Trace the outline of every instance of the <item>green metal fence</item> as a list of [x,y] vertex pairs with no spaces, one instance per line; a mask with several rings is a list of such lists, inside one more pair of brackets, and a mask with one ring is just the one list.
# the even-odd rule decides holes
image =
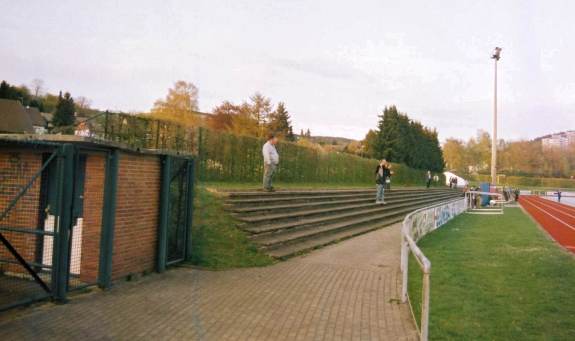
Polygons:
[[[252,183],[261,181],[263,169],[261,148],[265,141],[251,136],[240,136],[198,127],[188,127],[171,122],[163,121],[141,116],[108,113],[93,120],[91,137],[122,143],[135,148],[147,148],[183,152],[197,156],[196,168],[198,179],[204,181]],[[281,141],[277,146],[280,157],[280,163],[275,179],[281,182],[300,183],[374,184],[374,170],[378,161],[340,152],[325,152],[293,143]],[[417,170],[395,163],[393,183],[399,185],[425,184],[426,170]],[[437,174],[440,178],[439,184],[443,183],[443,174]]]

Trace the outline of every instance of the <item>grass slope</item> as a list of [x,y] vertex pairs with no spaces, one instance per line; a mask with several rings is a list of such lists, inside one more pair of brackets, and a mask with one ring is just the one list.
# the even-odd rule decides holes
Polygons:
[[272,259],[259,251],[248,239],[244,232],[236,228],[237,223],[223,208],[223,201],[202,187],[198,187],[195,194],[194,212],[192,232],[192,247],[191,264],[212,269],[221,269],[258,266],[265,266],[273,263]]
[[[504,215],[494,216],[462,215],[420,241],[419,246],[432,263],[431,292],[430,339],[435,340],[575,340],[575,258],[561,249],[542,232],[529,217],[517,208],[507,208]],[[419,319],[421,283],[421,275],[415,262],[410,262],[410,296],[414,305],[415,315]]]

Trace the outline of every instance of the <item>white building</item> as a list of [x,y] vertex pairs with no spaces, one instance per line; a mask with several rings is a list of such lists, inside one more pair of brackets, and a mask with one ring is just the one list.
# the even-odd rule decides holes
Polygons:
[[542,147],[545,149],[550,148],[566,148],[571,145],[575,143],[575,131],[569,131],[548,135],[541,138]]

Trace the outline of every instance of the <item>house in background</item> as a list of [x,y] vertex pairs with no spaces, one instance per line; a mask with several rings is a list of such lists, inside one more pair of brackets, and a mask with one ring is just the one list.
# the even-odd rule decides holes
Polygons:
[[40,134],[46,133],[47,122],[37,108],[24,107],[18,100],[0,99],[0,133],[17,133]]
[[6,99],[0,99],[0,133],[35,133],[34,128],[29,114],[19,101]]
[[34,129],[35,134],[43,134],[47,133],[47,121],[42,115],[38,108],[32,107],[26,107],[26,110],[28,114]]

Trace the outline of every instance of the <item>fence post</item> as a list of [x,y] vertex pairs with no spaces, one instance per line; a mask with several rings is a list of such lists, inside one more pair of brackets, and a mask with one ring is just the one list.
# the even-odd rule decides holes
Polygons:
[[430,310],[430,273],[428,268],[424,272],[423,277],[422,298],[421,321],[421,341],[427,341],[428,339],[429,316]]
[[105,289],[111,287],[113,248],[113,242],[115,225],[116,202],[119,155],[119,150],[114,150],[108,154],[106,162],[103,209],[102,214],[102,219],[99,266],[98,283],[99,287]]
[[107,109],[105,112],[105,117],[104,134],[104,138],[107,139],[108,139],[108,128],[109,116],[109,112]]
[[194,201],[195,195],[194,191],[195,183],[195,160],[191,158],[188,162],[188,167],[187,171],[188,176],[187,183],[187,193],[186,222],[186,248],[185,257],[187,260],[190,259],[192,252],[192,235],[193,223]]
[[166,268],[167,248],[167,233],[169,213],[169,198],[172,157],[166,154],[162,161],[162,165],[160,195],[160,209],[159,216],[158,233],[157,256],[156,272],[164,272]]
[[203,128],[199,126],[198,131],[198,173],[199,179],[204,180],[206,180],[203,168],[204,164],[205,165],[203,153]]
[[74,173],[75,149],[73,145],[65,144],[61,148],[57,163],[57,182],[58,196],[57,219],[53,249],[53,257],[52,286],[53,298],[57,301],[65,303],[68,284],[69,261],[70,247],[70,234],[73,224],[73,204],[74,180]]
[[402,301],[403,303],[407,302],[408,294],[408,276],[409,264],[408,266],[409,248],[408,243],[402,231],[402,235],[401,240],[402,240],[401,251],[401,260],[402,282]]

